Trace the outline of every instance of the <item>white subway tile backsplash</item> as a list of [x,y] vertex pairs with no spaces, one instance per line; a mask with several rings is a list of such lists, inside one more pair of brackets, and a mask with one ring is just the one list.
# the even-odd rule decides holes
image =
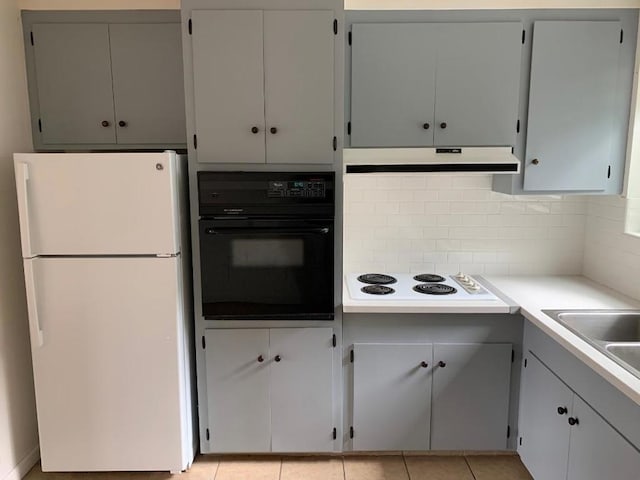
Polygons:
[[[588,200],[582,197],[542,196],[510,196],[491,191],[491,175],[418,174],[414,175],[350,175],[345,176],[345,207],[344,260],[346,272],[369,270],[418,272],[435,270],[446,273],[456,273],[460,270],[478,274],[553,273],[580,274]],[[615,203],[600,209],[609,216],[619,214],[620,205]],[[609,217],[597,217],[597,222],[612,222]]]

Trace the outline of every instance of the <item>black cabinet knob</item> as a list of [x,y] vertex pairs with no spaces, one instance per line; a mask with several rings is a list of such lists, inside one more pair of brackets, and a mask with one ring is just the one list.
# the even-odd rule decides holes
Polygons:
[[428,130],[430,128],[430,124],[428,123],[424,123],[423,125],[423,129]]
[[438,364],[438,366],[442,368],[446,367],[446,363],[443,361],[439,361]]
[[251,132],[254,134],[260,133],[259,132],[259,128],[255,126],[251,128]]
[[259,355],[259,357],[257,359],[258,362],[261,363],[265,360],[264,359],[263,355]]
[[424,361],[422,361],[421,364],[420,364],[422,368],[426,368],[428,367],[428,363]]
[[536,158],[535,158],[530,162],[534,165],[538,165],[539,164],[539,160]]
[[272,134],[276,134],[278,130],[277,129],[276,127],[271,127],[270,129],[270,133]]
[[279,362],[281,361],[281,357],[280,355],[276,355],[274,359],[276,361],[274,362]]
[[108,127],[110,126],[110,122],[106,120],[103,120],[101,123],[102,127]]
[[569,417],[568,419],[568,423],[572,426],[580,424],[578,418],[573,417]]
[[442,122],[441,124],[440,122],[440,127],[441,129],[445,129],[447,128],[447,124],[446,122]]
[[127,122],[122,120],[121,119],[118,123],[119,126],[121,127],[125,127],[127,126]]
[[557,411],[559,415],[563,415],[568,413],[568,411],[567,407],[562,407],[562,406],[557,408]]

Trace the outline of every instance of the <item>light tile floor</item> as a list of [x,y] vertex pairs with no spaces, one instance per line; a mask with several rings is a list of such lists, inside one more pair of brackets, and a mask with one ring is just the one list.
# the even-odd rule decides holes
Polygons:
[[516,455],[470,455],[466,456],[408,455],[325,457],[233,456],[218,456],[206,455],[198,457],[189,471],[177,476],[166,473],[43,473],[38,465],[32,469],[25,478],[29,480],[242,480],[533,480]]

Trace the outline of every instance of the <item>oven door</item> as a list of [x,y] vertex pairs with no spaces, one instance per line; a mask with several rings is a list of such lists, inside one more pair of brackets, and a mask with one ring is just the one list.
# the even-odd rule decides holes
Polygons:
[[200,224],[200,255],[203,316],[207,319],[307,319],[332,320],[334,315],[333,295],[334,273],[334,239],[333,220],[323,219],[201,219]]

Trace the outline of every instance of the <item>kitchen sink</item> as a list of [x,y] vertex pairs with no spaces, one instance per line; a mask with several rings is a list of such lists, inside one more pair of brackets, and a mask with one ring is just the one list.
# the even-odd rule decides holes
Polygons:
[[610,344],[605,347],[608,352],[622,361],[637,371],[640,371],[640,343],[633,344]]
[[544,313],[586,341],[634,375],[640,378],[640,310],[543,310]]

